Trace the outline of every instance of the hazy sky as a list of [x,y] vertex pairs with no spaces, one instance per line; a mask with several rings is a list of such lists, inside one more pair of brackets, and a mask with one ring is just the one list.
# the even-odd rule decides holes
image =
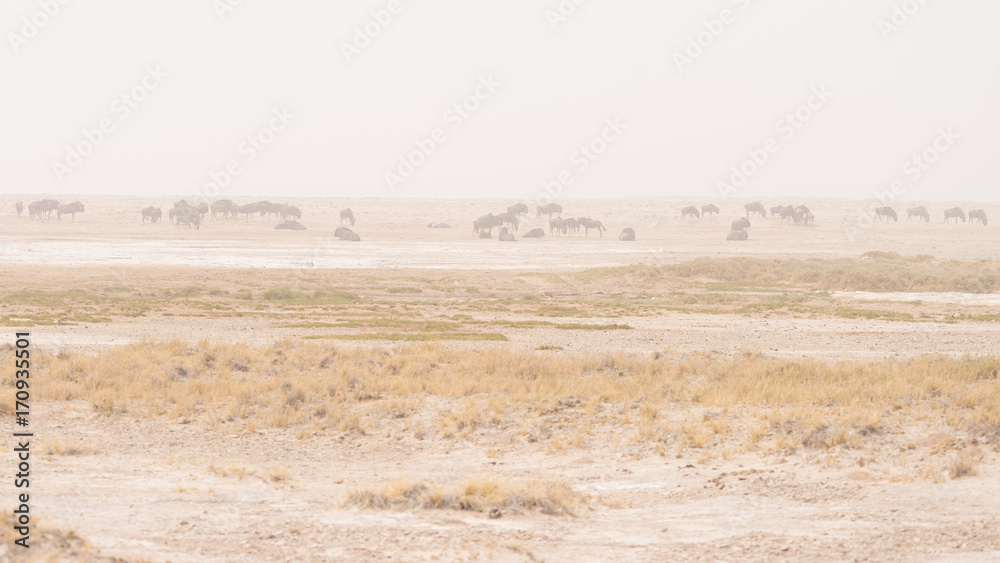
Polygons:
[[4,43],[0,50],[0,193],[255,196],[497,197],[537,201],[547,188],[561,198],[672,196],[715,197],[884,197],[941,200],[1000,200],[996,166],[1000,159],[1000,3],[993,0],[750,0],[683,1],[593,0],[390,0],[348,2],[236,0],[7,0],[0,5]]

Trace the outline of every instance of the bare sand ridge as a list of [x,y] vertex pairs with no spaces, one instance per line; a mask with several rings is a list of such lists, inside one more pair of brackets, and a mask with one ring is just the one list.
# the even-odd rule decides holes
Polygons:
[[[928,203],[931,224],[905,220],[905,205],[896,206],[900,222],[873,225],[848,238],[864,202],[780,200],[763,204],[807,203],[817,218],[815,227],[752,217],[748,242],[726,242],[730,221],[744,215],[743,201],[722,202],[718,218],[681,219],[680,208],[700,201],[563,201],[564,217],[592,216],[607,225],[605,236],[520,238],[527,229],[548,226],[530,214],[511,243],[473,238],[472,220],[516,201],[280,200],[301,207],[307,231],[274,231],[279,219],[206,220],[200,230],[142,224],[139,209],[153,204],[168,210],[175,198],[80,197],[87,209],[71,221],[17,219],[12,204],[28,197],[0,199],[0,322],[11,329],[28,325],[54,396],[36,405],[36,511],[44,525],[78,533],[92,548],[53,532],[43,546],[63,560],[246,561],[590,561],[629,560],[990,561],[1000,559],[1000,418],[989,390],[974,398],[933,387],[934,368],[912,380],[913,400],[879,401],[860,392],[855,403],[831,406],[814,397],[801,404],[753,406],[736,397],[728,408],[654,393],[615,365],[621,355],[692,366],[685,383],[698,387],[713,363],[738,360],[803,362],[801,377],[839,361],[894,365],[928,353],[949,358],[998,356],[1000,291],[949,287],[884,291],[769,280],[736,283],[642,271],[704,257],[859,261],[870,251],[932,256],[920,268],[967,268],[987,285],[998,260],[997,228],[943,223],[944,203]],[[229,415],[209,397],[157,411],[98,385],[65,398],[56,392],[131,364],[114,353],[145,339],[189,342],[145,368],[165,382],[153,395],[171,394],[170,386],[233,377],[254,384],[306,373],[304,380],[321,380],[339,364],[294,357],[306,345],[348,353],[374,346],[400,353],[425,341],[476,357],[495,349],[513,357],[568,361],[594,354],[594,373],[643,390],[634,400],[588,398],[573,392],[513,399],[509,392],[410,395],[347,385],[390,360],[374,356],[338,390],[352,393],[335,420],[310,393],[274,388],[291,421],[275,424],[276,414]],[[494,519],[487,510],[431,509],[375,510],[348,503],[352,491],[380,491],[398,482],[423,483],[446,490],[490,479],[503,483],[560,482],[572,489],[572,515],[505,509]],[[197,342],[248,346],[246,363],[211,361]],[[341,242],[332,235],[342,207],[354,209],[362,243]],[[475,375],[451,372],[455,385],[475,385]],[[636,229],[636,243],[616,240],[624,227]],[[990,205],[961,205],[1000,217]],[[453,229],[427,229],[431,223],[450,223]],[[887,261],[887,280],[901,262]],[[9,479],[0,494],[14,498]],[[14,555],[6,540],[0,558]]]

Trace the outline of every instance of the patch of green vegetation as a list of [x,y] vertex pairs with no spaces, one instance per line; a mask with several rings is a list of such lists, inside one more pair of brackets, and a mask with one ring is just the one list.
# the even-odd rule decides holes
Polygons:
[[169,288],[164,290],[165,295],[168,297],[191,297],[199,295],[204,292],[203,288],[196,286],[187,286],[179,288]]
[[252,300],[253,296],[251,291],[246,289],[241,289],[234,292],[233,297],[237,299],[244,300]]
[[266,290],[262,297],[266,300],[285,300],[300,299],[305,296],[303,293],[294,291],[288,288],[281,288],[277,289]]
[[110,286],[103,289],[104,293],[120,293],[132,291],[132,288],[123,286]]
[[325,303],[354,303],[359,299],[356,294],[328,287],[316,290],[313,293],[313,299],[321,301]]
[[550,305],[544,305],[535,310],[534,313],[538,316],[569,317],[580,317],[593,316],[591,312],[578,307]]
[[[657,267],[638,266],[592,269],[577,274],[577,278],[585,281],[617,279],[647,285],[682,281],[732,285],[735,291],[747,290],[760,291],[778,286],[801,286],[840,291],[907,291],[918,292],[955,291],[975,293],[988,293],[1000,290],[1000,264],[996,261],[939,261],[928,255],[904,256],[894,252],[875,251],[866,253],[857,258],[822,259],[793,259],[736,257],[732,258],[700,258],[676,264]],[[711,288],[721,290],[726,286],[716,285]]]
[[84,303],[107,302],[108,297],[92,295],[82,290],[68,290],[56,292],[34,291],[22,291],[9,294],[0,299],[0,303],[9,304],[19,306],[56,307],[71,303]]
[[835,315],[842,318],[862,318],[874,320],[909,321],[914,319],[913,314],[884,310],[846,308],[839,308],[835,310]]
[[423,290],[420,288],[404,286],[402,287],[390,287],[385,289],[389,293],[415,294],[422,293]]

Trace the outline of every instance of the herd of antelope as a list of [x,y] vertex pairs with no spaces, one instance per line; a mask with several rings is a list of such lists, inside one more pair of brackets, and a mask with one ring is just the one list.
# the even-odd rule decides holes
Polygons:
[[[557,202],[537,206],[535,219],[539,219],[544,215],[548,217],[549,236],[580,236],[580,229],[583,228],[583,236],[588,237],[590,230],[595,230],[601,238],[607,230],[601,221],[586,217],[568,218],[564,219],[561,215],[564,209]],[[504,242],[512,242],[517,241],[510,229],[517,231],[520,225],[521,216],[530,214],[529,207],[523,203],[518,203],[508,207],[506,212],[495,214],[491,213],[481,216],[473,221],[473,235],[482,238],[492,238],[493,228],[499,228],[498,239]],[[522,238],[541,238],[546,236],[544,228],[532,228],[524,234]],[[631,228],[625,228],[619,236],[620,241],[635,241],[635,231]],[[436,228],[447,227],[443,224],[429,224],[428,227]]]
[[[61,220],[62,215],[71,215],[71,219],[75,222],[75,214],[84,212],[84,206],[79,200],[68,204],[60,204],[58,200],[44,199],[29,203],[28,208],[30,218],[40,220],[44,218],[50,218],[53,211],[57,212],[57,219]],[[23,202],[16,202],[15,207],[18,217],[22,217],[24,209]]]
[[[306,230],[305,226],[298,222],[303,213],[297,206],[264,201],[240,205],[228,199],[208,203],[188,204],[185,200],[177,201],[168,212],[168,220],[175,225],[198,229],[208,214],[215,218],[249,221],[251,216],[276,217],[282,221],[274,228],[280,230]],[[751,217],[780,218],[781,222],[805,226],[814,224],[815,216],[806,205],[778,205],[768,209],[760,201],[744,204],[745,215],[731,222],[727,240],[746,241]],[[535,220],[547,216],[549,236],[580,236],[589,237],[590,230],[595,230],[600,238],[607,230],[601,221],[585,217],[562,218],[563,208],[557,202],[536,206]],[[522,218],[531,212],[527,204],[518,203],[508,207],[506,212],[483,215],[473,221],[473,234],[481,238],[492,238],[494,229],[499,229],[498,237],[499,241],[515,241],[514,233],[520,228]],[[75,222],[75,214],[84,212],[84,204],[78,201],[67,204],[49,198],[29,203],[27,207],[31,219],[40,220],[50,218],[53,210],[60,221],[63,215],[70,215]],[[983,209],[970,210],[967,215],[961,207],[943,210],[944,222],[967,222],[971,225],[987,226],[988,220]],[[351,208],[340,210],[340,226],[335,233],[338,238],[349,241],[361,241],[360,236],[343,223],[356,224],[356,218]],[[699,206],[688,206],[681,209],[681,219],[696,219],[720,213],[720,208],[712,203]],[[897,211],[889,205],[875,208],[874,220],[885,223],[899,221]],[[163,215],[161,208],[151,206],[140,210],[143,224],[159,223]],[[906,209],[907,219],[930,223],[930,214],[925,205]],[[533,228],[522,234],[523,238],[541,238],[547,235],[544,228]],[[635,230],[629,227],[623,229],[618,239],[624,241],[635,241]],[[25,207],[22,202],[16,202],[15,207],[18,217],[22,216]],[[429,223],[429,228],[451,228],[447,223]]]
[[[898,223],[898,216],[895,210],[890,206],[883,206],[875,209],[875,219],[887,223],[891,220]],[[930,223],[930,215],[926,207],[922,206],[907,209],[907,221],[917,216],[917,221]],[[944,210],[944,222],[949,222],[952,218],[957,225],[959,218],[963,223],[967,221],[966,215],[963,209],[959,207],[955,207]],[[984,210],[980,209],[970,210],[968,214],[968,222],[971,226],[976,224],[987,227],[988,221]]]
[[[757,215],[762,218],[768,217],[768,211],[760,201],[744,204],[745,215],[731,222],[731,229],[725,240],[732,241],[747,241],[749,237],[747,230],[751,227],[750,217]],[[805,205],[794,206],[790,205],[780,206],[770,207],[770,217],[780,217],[782,223],[788,221],[797,225],[810,225],[815,223],[815,217],[811,210]],[[681,209],[681,217],[699,219],[706,216],[713,215],[718,216],[720,208],[713,204],[705,204],[699,208],[695,206],[688,206]]]

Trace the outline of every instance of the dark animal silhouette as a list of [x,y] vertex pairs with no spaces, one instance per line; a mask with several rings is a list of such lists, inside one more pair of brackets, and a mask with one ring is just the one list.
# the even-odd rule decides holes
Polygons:
[[780,216],[781,212],[784,207],[784,206],[779,205],[771,208],[770,209],[770,215],[772,218],[776,216]]
[[908,221],[914,216],[918,216],[918,222],[923,221],[930,222],[930,216],[928,210],[923,206],[916,207],[907,209]]
[[358,235],[352,230],[346,227],[340,227],[335,230],[334,235],[342,240],[350,241],[355,242],[361,241],[360,236]]
[[275,226],[275,230],[306,230],[305,226],[298,222],[293,220],[287,220]]
[[634,229],[630,228],[625,228],[619,236],[619,241],[635,241],[635,233]]
[[745,204],[746,215],[748,218],[751,214],[756,213],[762,217],[766,217],[766,211],[762,203],[758,202],[754,202]]
[[681,210],[681,214],[682,218],[690,216],[697,218],[701,216],[699,211],[697,207],[692,206],[688,206]]
[[355,226],[355,217],[353,211],[349,208],[340,211],[340,222],[342,226],[345,220],[349,221],[351,226]]
[[15,208],[19,219],[22,215],[24,207],[22,201],[21,203],[20,201],[15,204]]
[[256,204],[248,204],[244,205],[239,205],[232,207],[230,212],[237,220],[239,215],[245,215],[245,220],[248,221],[250,216],[258,211],[258,208]]
[[[180,212],[176,214],[176,224],[175,228],[179,228],[181,224],[185,224],[186,228],[190,229],[193,224],[197,230],[200,230],[200,221],[201,215],[193,208],[189,207],[185,208],[179,209]],[[172,209],[171,213],[178,210],[176,209]]]
[[536,207],[536,219],[539,218],[543,215],[548,215],[551,220],[552,214],[558,213],[562,213],[563,209],[559,204],[553,203],[543,205]]
[[954,218],[956,225],[960,218],[962,222],[966,222],[966,216],[963,210],[959,207],[955,207],[944,211],[945,221],[947,223],[949,219]]
[[62,215],[67,214],[71,215],[72,220],[75,221],[75,214],[84,212],[84,206],[81,202],[77,201],[72,203],[64,205],[59,205],[57,209],[57,217],[60,221]]
[[177,223],[179,216],[189,214],[187,213],[197,214],[192,207],[188,206],[176,206],[176,205],[168,211],[168,220],[172,223]]
[[492,229],[502,227],[502,220],[497,216],[490,213],[475,220],[473,226],[473,232],[475,233],[486,229],[492,236]]
[[580,224],[578,219],[574,218],[564,219],[564,232],[575,236],[579,236],[579,230]]
[[155,223],[160,222],[162,215],[161,209],[150,206],[149,207],[142,209],[141,212],[143,224],[150,223]]
[[545,236],[544,230],[540,228],[536,228],[526,232],[523,236],[523,238],[541,238]]
[[731,227],[732,231],[741,230],[745,230],[751,226],[748,218],[744,217],[732,222]]
[[526,204],[522,203],[518,203],[508,207],[506,212],[516,215],[526,215],[530,212],[529,208]]
[[603,237],[603,232],[607,230],[600,221],[591,219],[584,217],[578,218],[580,226],[585,229],[585,236],[589,236],[589,229],[597,229],[601,237]]
[[509,233],[508,228],[501,228],[498,237],[499,241],[506,242],[515,242],[516,240],[513,234]]
[[498,214],[497,217],[501,220],[501,224],[516,231],[518,229],[519,223],[518,214],[516,213],[507,212]]
[[887,222],[891,218],[894,222],[898,222],[898,218],[895,211],[892,207],[886,206],[875,208],[875,218],[883,222]]
[[716,205],[712,204],[709,204],[701,206],[701,211],[703,216],[707,215],[710,213],[717,215],[719,214],[720,210]]
[[212,218],[215,219],[217,214],[222,214],[224,218],[231,214],[235,217],[233,210],[236,206],[231,200],[219,200],[210,204],[210,209]]
[[977,210],[971,210],[968,214],[969,224],[971,225],[978,221],[979,224],[983,226],[988,226],[987,217],[984,210],[979,209]]
[[800,205],[795,208],[800,214],[800,217],[803,224],[809,224],[815,222],[815,218],[813,214],[809,208],[804,205]]
[[748,240],[748,235],[747,231],[742,229],[738,230],[734,229],[729,234],[727,237],[727,241],[744,241]]
[[60,204],[55,200],[45,199],[29,203],[28,207],[29,211],[29,217],[41,219],[42,214],[45,214],[46,218],[50,218],[51,212],[57,210]]
[[551,236],[554,232],[557,233],[566,234],[567,230],[565,220],[560,217],[550,218],[549,223],[550,228],[549,233]]

